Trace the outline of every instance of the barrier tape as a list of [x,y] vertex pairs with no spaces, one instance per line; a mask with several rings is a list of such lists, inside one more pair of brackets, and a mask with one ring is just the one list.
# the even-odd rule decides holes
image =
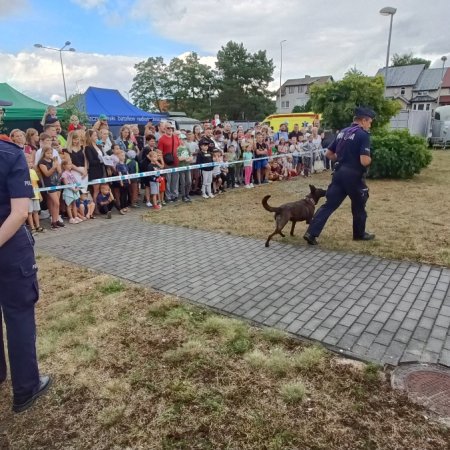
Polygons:
[[[243,164],[245,160],[237,160],[239,161],[221,162],[215,162],[163,169],[157,171],[141,172],[133,174],[123,175],[119,175],[96,179],[83,183],[65,184],[49,187],[39,188],[39,192],[52,192],[65,189],[73,189],[75,188],[84,189],[89,185],[102,184],[117,181],[122,181],[142,178],[154,175],[159,176],[164,174],[168,174],[191,170],[204,168],[208,167],[223,166],[227,167],[234,164]],[[262,160],[266,160],[285,157],[294,155],[291,153],[286,153],[250,159],[252,162]],[[323,154],[323,150],[315,150],[311,152],[299,152],[298,157],[308,156],[312,158],[314,154]]]

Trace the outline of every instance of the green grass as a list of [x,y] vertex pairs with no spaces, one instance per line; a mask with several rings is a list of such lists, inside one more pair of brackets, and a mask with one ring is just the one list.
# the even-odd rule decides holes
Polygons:
[[283,400],[287,403],[291,404],[295,404],[303,402],[306,397],[307,391],[305,386],[302,381],[296,381],[294,382],[290,382],[282,385],[280,389],[280,393]]

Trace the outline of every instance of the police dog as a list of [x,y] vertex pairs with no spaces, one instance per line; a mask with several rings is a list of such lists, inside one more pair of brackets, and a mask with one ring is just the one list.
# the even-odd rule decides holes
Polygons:
[[268,205],[268,199],[272,196],[268,195],[262,199],[262,205],[267,211],[275,213],[276,228],[274,232],[268,236],[265,246],[269,248],[269,243],[272,237],[276,234],[278,234],[285,238],[285,236],[282,231],[286,224],[291,220],[292,224],[290,235],[293,236],[296,222],[305,220],[308,225],[310,223],[313,217],[316,205],[320,199],[326,195],[326,190],[319,188],[317,188],[313,185],[309,185],[310,189],[310,192],[305,198],[298,201],[284,204],[278,207],[272,207]]

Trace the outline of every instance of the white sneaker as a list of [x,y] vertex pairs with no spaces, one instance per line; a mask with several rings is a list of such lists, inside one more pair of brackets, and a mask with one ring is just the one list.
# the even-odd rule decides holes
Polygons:
[[238,183],[235,183],[234,187],[236,188],[240,186]]
[[254,184],[252,183],[250,183],[250,188],[254,188]]
[[210,197],[208,195],[204,194],[202,194],[202,196],[204,199],[208,199]]
[[154,207],[153,206],[151,202],[147,202],[146,205],[148,208]]
[[80,223],[84,221],[80,218],[76,217],[76,218],[73,219],[77,222],[75,223]]
[[213,194],[209,194],[209,198],[213,198],[216,196]]
[[40,215],[40,219],[48,219],[50,216],[50,214],[48,210],[41,210]]
[[73,219],[69,219],[69,223],[72,224],[77,224],[78,222],[76,219],[72,218]]
[[252,186],[250,184],[248,184],[244,186],[246,187],[244,188],[250,189]]

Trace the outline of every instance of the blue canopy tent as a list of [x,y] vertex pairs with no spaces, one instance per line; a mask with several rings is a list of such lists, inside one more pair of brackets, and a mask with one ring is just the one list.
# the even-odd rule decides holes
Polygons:
[[120,126],[126,124],[132,124],[145,125],[151,119],[154,124],[158,124],[162,119],[167,118],[167,114],[149,113],[140,109],[132,104],[123,97],[118,90],[93,87],[89,87],[84,94],[81,94],[78,100],[78,108],[82,111],[86,113],[91,123],[95,123],[100,115],[103,114],[107,116],[109,126]]

